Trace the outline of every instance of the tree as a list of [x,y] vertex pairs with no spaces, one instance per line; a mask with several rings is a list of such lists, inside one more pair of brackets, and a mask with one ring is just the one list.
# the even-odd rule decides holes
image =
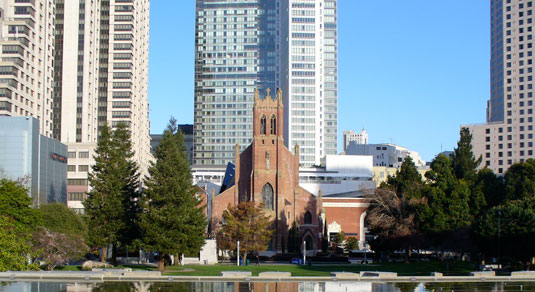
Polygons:
[[470,225],[472,221],[470,209],[470,189],[467,183],[463,180],[457,180],[454,174],[450,159],[443,155],[439,155],[432,161],[430,168],[432,169],[425,174],[430,183],[425,195],[427,203],[421,211],[420,221],[423,230],[428,233],[435,235],[459,230]]
[[87,226],[81,216],[63,204],[59,203],[42,204],[38,210],[43,222],[42,226],[51,232],[56,232],[68,235],[76,235],[85,241],[88,231]]
[[347,237],[345,245],[345,251],[346,253],[350,253],[353,250],[358,249],[358,241],[356,237]]
[[[495,206],[502,204],[505,198],[505,186],[504,182],[503,177],[495,175],[493,171],[487,168],[483,168],[477,173],[475,181],[475,186],[472,190],[472,192],[480,192],[484,197],[484,202],[486,204],[479,209],[482,211]],[[479,197],[478,195],[474,196],[471,197]]]
[[505,174],[505,186],[506,200],[515,200],[522,199],[531,198],[535,197],[535,159],[529,159],[524,162],[514,163]]
[[254,201],[248,202],[241,202],[236,206],[229,205],[227,209],[223,213],[224,223],[222,228],[222,232],[229,244],[229,248],[233,250],[237,248],[237,242],[240,241],[240,250],[243,254],[244,263],[248,252],[254,252],[265,251],[267,248],[273,232],[269,227],[273,224],[265,213],[263,208],[263,204],[257,206]]
[[33,252],[47,264],[48,270],[53,270],[58,265],[62,265],[66,264],[71,260],[82,258],[89,248],[81,237],[73,234],[68,235],[63,233],[50,231],[43,227],[41,227],[33,233],[32,238]]
[[533,243],[535,240],[535,198],[530,198],[523,200],[519,200],[509,201],[502,205],[494,207],[480,217],[475,224],[474,232],[478,235],[480,245],[486,254],[497,255],[506,255],[518,259],[528,260],[535,255],[535,247]]
[[31,253],[30,234],[27,229],[18,224],[14,223],[13,220],[5,216],[0,216],[0,272],[11,271],[16,271],[32,269],[37,269],[37,266],[28,264],[28,257]]
[[[137,223],[135,219],[137,210],[135,206],[138,201],[139,176],[137,164],[132,160],[134,154],[131,149],[130,134],[125,125],[121,124],[112,132],[107,125],[102,128],[101,136],[96,148],[95,163],[92,167],[92,171],[89,175],[89,181],[92,188],[84,204],[85,212],[87,216],[89,241],[94,245],[102,248],[101,259],[104,263],[107,258],[106,249],[112,244],[115,249],[119,243],[128,244],[136,237]],[[116,251],[112,254],[115,263]]]
[[398,195],[404,194],[413,197],[421,198],[421,190],[423,185],[422,178],[415,165],[411,157],[407,156],[404,160],[399,170],[396,171],[396,175],[393,177],[388,175],[387,182],[387,186],[393,188]]
[[460,139],[457,144],[457,148],[454,149],[454,154],[452,158],[452,166],[454,170],[455,176],[459,179],[463,179],[471,184],[475,178],[477,168],[480,164],[482,160],[481,156],[477,159],[474,157],[472,149],[472,136],[468,128],[463,127],[460,131]]
[[412,198],[404,194],[399,195],[391,189],[385,188],[378,188],[367,196],[370,202],[367,212],[366,218],[369,224],[369,229],[371,234],[375,235],[375,239],[369,242],[373,249],[379,251],[391,251],[416,247],[420,242],[421,235],[418,228],[418,210],[423,203],[423,199]]
[[0,271],[35,269],[37,266],[28,264],[28,256],[32,255],[31,250],[30,237],[32,232],[41,221],[38,212],[31,207],[32,199],[28,194],[28,190],[20,183],[3,177],[0,181]]
[[150,177],[145,179],[146,189],[142,197],[142,205],[144,209],[140,222],[143,234],[143,244],[145,248],[159,252],[158,270],[163,271],[165,267],[165,255],[177,255],[183,253],[198,253],[204,244],[207,222],[204,212],[201,199],[196,195],[196,188],[192,184],[192,178],[183,143],[183,134],[177,127],[175,119],[172,117],[159,145],[155,150],[156,162],[152,163],[149,169]]
[[31,208],[32,203],[32,199],[29,195],[28,190],[20,183],[3,177],[0,181],[0,215],[8,219],[13,224],[18,225],[22,230],[26,229],[30,231],[32,230],[42,222],[38,212],[35,209]]

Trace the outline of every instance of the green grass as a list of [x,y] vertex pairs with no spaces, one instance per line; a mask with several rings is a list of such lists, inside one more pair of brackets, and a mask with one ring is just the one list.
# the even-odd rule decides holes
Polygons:
[[389,263],[373,265],[374,264],[364,265],[336,265],[320,266],[274,265],[262,265],[258,266],[254,265],[247,266],[223,265],[213,265],[199,266],[195,265],[187,266],[183,266],[184,271],[166,270],[165,275],[181,275],[204,276],[219,276],[222,271],[251,271],[253,276],[257,276],[259,272],[271,271],[290,272],[294,276],[329,276],[331,272],[340,271],[350,272],[371,271],[384,271],[395,272],[402,276],[419,276],[430,275],[431,272],[441,272],[445,275],[468,275],[475,267],[473,263],[461,262],[445,264],[447,262],[421,262],[419,263]]
[[[289,272],[294,276],[329,276],[331,272],[340,271],[348,272],[373,271],[383,271],[396,272],[400,276],[426,276],[433,272],[441,272],[445,275],[466,275],[475,270],[475,264],[470,262],[449,262],[431,261],[429,262],[395,263],[369,264],[367,265],[315,265],[310,266],[284,265],[271,265],[263,264],[258,266],[254,265],[245,266],[227,265],[198,265],[176,266],[167,266],[164,275],[205,276],[217,276],[221,275],[221,271],[251,271],[253,276],[257,276],[259,272],[272,271]],[[133,270],[138,270],[155,271],[156,267],[149,267],[142,265],[121,265],[114,268],[130,268]],[[57,267],[56,270],[73,271],[81,271],[80,266],[66,266],[62,267]]]

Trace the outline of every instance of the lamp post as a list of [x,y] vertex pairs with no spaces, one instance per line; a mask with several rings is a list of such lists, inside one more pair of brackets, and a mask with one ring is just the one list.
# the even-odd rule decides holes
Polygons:
[[498,209],[498,263],[500,263],[501,253],[501,219],[501,209]]
[[303,241],[303,265],[307,264],[306,263],[306,241]]
[[237,241],[237,266],[240,266],[240,258],[239,245],[239,241]]

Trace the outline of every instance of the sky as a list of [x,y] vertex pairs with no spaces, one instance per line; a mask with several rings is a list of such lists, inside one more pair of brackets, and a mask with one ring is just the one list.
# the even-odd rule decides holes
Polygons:
[[[355,0],[338,0],[338,71],[338,151],[342,151],[342,135],[344,130],[360,131],[364,128],[369,134],[369,143],[394,143],[418,152],[424,160],[430,161],[441,151],[452,150],[458,141],[460,125],[485,122],[486,102],[489,97],[490,23],[489,0],[456,0],[440,1],[418,0],[389,0],[377,1]],[[162,133],[171,115],[181,124],[193,124],[194,34],[195,0],[165,1],[151,1],[149,60],[149,93],[151,133]]]

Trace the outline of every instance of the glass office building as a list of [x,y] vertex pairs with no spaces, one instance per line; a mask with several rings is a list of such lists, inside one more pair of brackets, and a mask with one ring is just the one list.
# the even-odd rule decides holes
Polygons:
[[276,54],[276,1],[265,0],[249,1],[229,1],[197,0],[196,7],[195,50],[195,84],[194,127],[194,165],[225,165],[230,161],[234,161],[234,147],[237,142],[243,147],[248,146],[252,138],[252,110],[255,90],[275,89],[277,59]]

